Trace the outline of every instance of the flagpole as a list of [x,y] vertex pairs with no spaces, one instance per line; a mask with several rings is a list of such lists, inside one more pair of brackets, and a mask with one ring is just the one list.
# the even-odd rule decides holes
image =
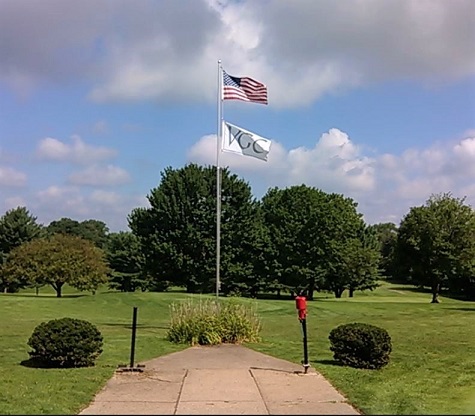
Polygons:
[[220,154],[221,152],[222,128],[222,75],[221,60],[218,60],[218,82],[217,125],[217,141],[216,164],[216,231],[216,298],[219,298],[220,282],[220,265],[221,243],[221,190]]

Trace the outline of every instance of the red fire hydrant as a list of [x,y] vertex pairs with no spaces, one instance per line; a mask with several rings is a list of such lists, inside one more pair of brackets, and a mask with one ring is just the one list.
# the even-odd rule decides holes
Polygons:
[[302,295],[299,295],[295,297],[296,304],[296,308],[298,312],[298,314],[299,320],[303,320],[306,319],[307,310],[307,306],[306,297]]

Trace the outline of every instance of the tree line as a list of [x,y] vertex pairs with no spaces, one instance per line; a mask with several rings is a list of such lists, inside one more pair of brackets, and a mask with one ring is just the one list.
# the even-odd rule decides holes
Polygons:
[[[255,296],[263,293],[286,293],[304,291],[311,300],[315,292],[330,292],[339,298],[347,290],[350,297],[357,291],[375,289],[381,278],[397,279],[422,287],[430,287],[433,294],[432,301],[437,303],[439,293],[445,289],[469,299],[475,299],[475,212],[464,200],[453,197],[450,193],[431,196],[423,206],[411,208],[398,226],[392,223],[366,224],[353,199],[304,185],[270,189],[259,201],[253,197],[249,184],[227,169],[222,169],[221,230],[221,294]],[[110,233],[106,224],[97,220],[77,221],[64,217],[43,227],[24,206],[8,211],[0,218],[0,289],[14,291],[24,287],[40,287],[46,284],[52,285],[60,297],[62,286],[67,283],[81,290],[96,290],[100,284],[108,283],[111,288],[124,291],[166,290],[171,287],[181,287],[192,293],[213,293],[216,285],[216,167],[190,164],[178,169],[166,168],[161,174],[160,182],[147,196],[150,206],[133,209],[128,216],[129,231]]]

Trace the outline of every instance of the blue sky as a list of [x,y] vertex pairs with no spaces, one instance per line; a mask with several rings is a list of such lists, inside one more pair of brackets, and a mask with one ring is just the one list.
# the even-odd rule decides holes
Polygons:
[[324,0],[283,1],[148,0],[41,1],[1,0],[0,9],[0,212],[23,205],[44,224],[62,217],[103,220],[112,231],[127,230],[127,216],[134,207],[147,206],[146,194],[159,184],[161,171],[168,166],[179,168],[190,162],[214,165],[216,157],[217,94],[217,60],[230,75],[252,77],[268,85],[268,106],[237,101],[224,101],[223,119],[274,141],[267,162],[226,152],[220,161],[249,182],[257,199],[270,187],[306,184],[354,198],[367,223],[392,221],[397,224],[410,208],[424,203],[433,193],[450,192],[475,207],[475,25],[475,2],[460,0],[350,0],[343,2]]

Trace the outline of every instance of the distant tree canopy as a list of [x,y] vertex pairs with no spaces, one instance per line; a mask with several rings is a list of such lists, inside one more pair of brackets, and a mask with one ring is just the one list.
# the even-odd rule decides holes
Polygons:
[[405,277],[413,284],[419,286],[429,286],[432,290],[432,303],[437,303],[440,290],[446,288],[470,298],[475,298],[475,211],[469,206],[465,204],[465,199],[454,198],[450,193],[431,195],[424,205],[411,208],[409,212],[403,219],[399,228],[396,249],[396,260],[400,276]]
[[349,297],[353,297],[354,291],[359,290],[372,290],[379,286],[377,280],[381,277],[379,268],[381,256],[377,236],[372,228],[362,224],[357,237],[349,241],[350,246],[346,253],[346,261],[343,257],[343,268],[348,276],[348,281],[347,288],[349,291]]
[[61,234],[55,234],[44,238],[31,240],[17,247],[10,252],[1,272],[3,278],[7,285],[22,287],[34,286],[38,287],[49,284],[56,290],[57,297],[61,297],[63,284],[67,284],[81,291],[95,291],[100,284],[107,282],[107,275],[109,269],[105,260],[103,251],[97,247],[90,241],[78,237]]
[[[450,193],[432,195],[424,205],[411,208],[398,226],[390,222],[366,225],[353,199],[304,185],[269,189],[259,201],[254,198],[249,184],[226,168],[221,170],[221,216],[220,293],[255,296],[262,292],[295,292],[305,290],[310,300],[316,291],[332,292],[338,298],[347,290],[350,297],[357,291],[375,289],[379,278],[396,279],[432,289],[432,302],[437,303],[439,294],[443,290],[468,299],[475,299],[475,211],[461,199],[453,197]],[[177,169],[168,167],[161,174],[160,182],[147,196],[150,206],[133,209],[127,218],[130,231],[110,232],[105,222],[93,219],[80,222],[66,217],[53,221],[44,228],[23,206],[10,210],[0,217],[0,291],[15,291],[23,287],[51,284],[61,297],[61,286],[67,283],[82,290],[92,290],[108,276],[109,287],[123,291],[148,290],[165,290],[171,286],[183,287],[190,293],[208,293],[216,290],[216,192],[217,186],[216,167],[189,164]]]
[[394,256],[397,239],[398,230],[396,225],[393,223],[387,222],[389,223],[382,223],[370,225],[368,227],[373,230],[378,242],[378,248],[381,256],[380,258],[379,267],[382,275],[386,277],[394,277],[396,273],[395,274]]
[[111,288],[120,290],[126,292],[132,292],[137,289],[146,290],[148,287],[148,281],[143,270],[144,259],[138,238],[130,232],[121,231],[116,233],[109,233],[106,248],[106,253],[107,259],[112,270],[109,284]]
[[52,221],[46,228],[47,235],[58,233],[80,237],[93,242],[98,248],[104,248],[107,242],[107,237],[109,230],[106,224],[101,221],[93,219],[85,220],[81,222],[68,218],[64,217],[60,219]]
[[[216,284],[215,274],[216,270],[216,168],[190,164],[180,169],[165,168],[158,188],[153,188],[148,196],[151,208],[140,208],[133,210],[129,217],[129,226],[135,235],[139,238],[145,259],[144,269],[158,286],[165,287],[170,284],[184,287],[190,292],[212,292]],[[259,242],[260,223],[258,213],[258,205],[252,196],[250,186],[235,175],[231,175],[227,169],[222,169],[221,244],[221,282],[223,292],[229,292],[235,286],[250,279],[254,272],[254,254]]]

